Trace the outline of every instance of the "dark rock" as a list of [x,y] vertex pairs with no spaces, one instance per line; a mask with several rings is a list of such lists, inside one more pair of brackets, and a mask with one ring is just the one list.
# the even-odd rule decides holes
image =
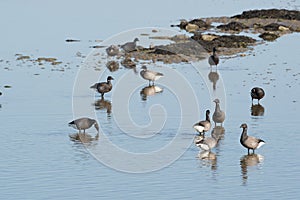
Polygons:
[[211,51],[213,48],[214,47],[236,48],[245,48],[249,46],[249,45],[253,45],[256,41],[256,40],[252,38],[247,36],[235,35],[226,35],[218,36],[214,39],[210,41],[206,41],[202,39],[202,35],[198,33],[191,37],[193,39],[200,43],[207,51]]
[[188,42],[173,43],[173,44],[157,46],[155,47],[155,51],[152,53],[167,55],[182,55],[189,56],[193,55],[196,56],[200,56],[201,52],[206,52],[201,45],[194,41],[186,41]]
[[76,39],[66,39],[65,42],[80,42],[80,40]]
[[110,56],[115,56],[119,54],[119,47],[116,46],[116,45],[113,45],[109,46],[106,50],[107,54]]
[[230,22],[230,23],[223,25],[216,26],[218,27],[216,28],[221,29],[227,31],[231,30],[235,31],[239,31],[239,32],[243,30],[244,29],[248,29],[249,27],[239,22]]
[[296,20],[300,20],[300,12],[295,10],[277,9],[264,9],[262,10],[256,10],[244,11],[242,14],[233,16],[231,18],[247,19],[256,18],[272,18],[277,19]]
[[194,19],[188,22],[191,24],[194,24],[198,26],[200,28],[205,28],[205,29],[210,27],[211,26],[204,21],[205,20],[198,19]]
[[279,37],[281,37],[279,35],[274,33],[269,32],[265,32],[261,34],[260,33],[259,37],[267,41],[273,41],[277,39]]
[[263,27],[264,30],[269,31],[278,31],[280,25],[276,23],[273,23],[269,24]]
[[181,29],[186,29],[186,27],[188,24],[192,24],[196,25],[201,29],[206,29],[211,27],[211,25],[206,23],[204,20],[200,19],[194,19],[190,21],[185,20],[181,20],[180,24],[178,25],[171,25],[171,27],[179,27]]

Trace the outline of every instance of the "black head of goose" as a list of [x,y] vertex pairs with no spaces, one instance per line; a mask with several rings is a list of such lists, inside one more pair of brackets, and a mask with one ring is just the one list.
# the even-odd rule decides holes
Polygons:
[[208,62],[212,68],[213,65],[217,66],[219,63],[219,58],[216,52],[217,50],[214,46],[213,49],[213,54],[209,57]]
[[211,127],[210,118],[210,111],[208,110],[206,110],[206,119],[197,123],[193,125],[193,128],[198,132],[200,133],[198,134],[203,134],[204,136],[205,132],[209,131]]
[[152,80],[152,85],[154,85],[154,82],[164,76],[162,73],[154,71],[148,70],[146,66],[144,64],[141,69],[143,69],[140,72],[141,77],[144,79],[149,81],[149,86],[151,83]]
[[80,134],[82,129],[83,130],[85,134],[85,130],[91,128],[89,127],[93,126],[93,124],[99,134],[99,127],[97,121],[93,119],[84,117],[85,118],[80,118],[72,121],[67,124],[75,129],[79,130],[79,132]]
[[136,43],[140,40],[137,38],[135,38],[133,42],[128,42],[122,45],[121,46],[121,47],[126,53],[136,50]]
[[113,77],[109,76],[107,78],[107,82],[104,82],[96,83],[92,86],[90,88],[96,89],[101,95],[102,99],[104,96],[104,94],[110,92],[112,89],[112,85],[111,80],[114,80]]
[[222,127],[222,125],[225,119],[225,112],[220,109],[220,104],[219,106],[220,102],[219,99],[215,99],[214,102],[216,103],[215,108],[215,110],[213,114],[212,118],[215,123],[215,127],[217,124],[218,123],[220,123]]
[[265,95],[265,93],[263,89],[259,87],[255,87],[251,89],[251,94],[250,92],[252,100],[253,103],[253,99],[258,99],[258,104],[259,102],[259,100],[263,98]]
[[250,152],[250,148],[251,150],[252,148],[253,154],[255,150],[259,148],[266,143],[261,139],[257,138],[256,138],[252,136],[248,136],[247,133],[247,124],[243,124],[239,127],[244,129],[243,130],[240,138],[240,142],[242,145],[243,146],[248,149],[248,155]]

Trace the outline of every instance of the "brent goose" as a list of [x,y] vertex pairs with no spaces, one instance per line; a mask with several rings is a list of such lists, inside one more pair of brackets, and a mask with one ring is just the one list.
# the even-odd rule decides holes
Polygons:
[[252,136],[248,136],[247,133],[247,124],[243,123],[245,124],[243,124],[239,127],[244,129],[243,130],[240,138],[240,142],[244,147],[248,149],[248,155],[250,151],[251,148],[254,154],[255,149],[257,149],[261,147],[261,146],[265,144],[265,142],[261,139],[256,138]]

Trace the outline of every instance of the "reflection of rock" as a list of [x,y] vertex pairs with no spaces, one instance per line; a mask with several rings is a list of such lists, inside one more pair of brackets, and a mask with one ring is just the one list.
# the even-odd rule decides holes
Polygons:
[[130,57],[127,57],[121,61],[121,65],[128,69],[133,69],[136,74],[137,72],[136,67],[136,63],[133,61],[132,61]]
[[216,139],[218,141],[224,138],[225,132],[225,128],[221,126],[215,126],[212,131],[211,133],[212,137]]
[[240,160],[241,170],[244,184],[247,181],[248,177],[248,167],[256,166],[257,165],[262,162],[263,162],[264,158],[262,155],[256,154],[247,154],[249,155],[244,155]]
[[76,133],[74,134],[70,134],[69,136],[72,141],[78,141],[84,143],[88,143],[99,139],[99,134],[98,134],[94,137],[93,137],[87,133]]
[[208,75],[209,80],[213,83],[213,90],[217,89],[216,88],[216,84],[219,79],[219,75],[216,69],[215,73],[214,71],[213,73],[212,68],[210,72]]
[[147,86],[143,88],[140,92],[140,94],[142,98],[142,100],[146,101],[148,96],[152,96],[156,94],[156,93],[160,93],[163,92],[163,89],[158,86],[154,85],[150,86]]
[[119,63],[115,61],[110,61],[108,62],[107,62],[106,66],[109,70],[111,72],[117,71],[119,68]]
[[251,115],[254,116],[263,116],[264,114],[265,109],[264,108],[263,106],[259,104],[254,104],[256,105],[252,104],[251,109]]
[[110,114],[112,109],[112,105],[110,101],[106,100],[103,98],[100,99],[96,101],[95,101],[94,105],[96,110],[107,110],[107,113]]

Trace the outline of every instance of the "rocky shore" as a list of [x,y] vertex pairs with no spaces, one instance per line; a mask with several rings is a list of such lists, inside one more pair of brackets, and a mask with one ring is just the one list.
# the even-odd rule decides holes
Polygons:
[[[146,60],[161,61],[165,63],[170,63],[187,62],[191,60],[203,58],[205,52],[211,52],[213,47],[217,47],[219,55],[233,55],[247,51],[253,46],[265,42],[273,41],[285,34],[289,34],[295,32],[300,32],[300,12],[295,10],[275,9],[270,9],[266,10],[255,10],[245,11],[241,14],[229,17],[216,17],[193,19],[189,21],[187,20],[182,20],[178,25],[171,25],[171,27],[177,27],[191,34],[191,37],[183,36],[170,37],[169,39],[176,42],[174,44],[155,46],[151,48],[141,48],[134,52],[130,52],[127,56],[131,56],[137,60]],[[253,37],[249,36],[252,33]]]

